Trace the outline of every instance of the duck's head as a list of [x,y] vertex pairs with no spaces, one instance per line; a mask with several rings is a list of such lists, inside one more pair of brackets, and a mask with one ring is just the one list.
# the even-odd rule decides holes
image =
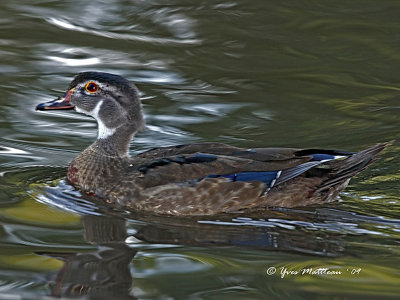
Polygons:
[[75,109],[76,111],[84,113],[95,118],[98,123],[98,139],[106,139],[119,132],[131,136],[138,131],[144,129],[145,124],[138,91],[134,84],[122,77],[114,74],[99,72],[82,72],[77,75],[71,83],[65,95],[55,100],[37,105],[36,110],[58,110]]

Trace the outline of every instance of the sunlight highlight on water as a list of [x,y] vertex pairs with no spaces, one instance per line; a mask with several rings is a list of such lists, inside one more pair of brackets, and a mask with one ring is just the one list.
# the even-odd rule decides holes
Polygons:
[[125,33],[121,34],[121,33],[110,32],[95,30],[88,29],[81,26],[77,26],[72,24],[64,19],[50,18],[45,21],[56,26],[60,27],[64,29],[88,33],[108,38],[122,40],[127,40],[143,42],[149,43],[172,44],[191,44],[195,45],[197,44],[201,44],[201,40],[195,39],[184,39],[162,38],[153,38],[149,36],[130,34]]

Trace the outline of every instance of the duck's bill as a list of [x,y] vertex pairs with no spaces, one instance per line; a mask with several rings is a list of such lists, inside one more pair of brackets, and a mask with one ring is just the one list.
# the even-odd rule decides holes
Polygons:
[[74,108],[74,107],[70,102],[71,95],[73,91],[73,89],[72,89],[68,91],[64,97],[60,97],[54,100],[48,102],[42,103],[36,106],[36,110],[44,111],[45,110],[70,110]]

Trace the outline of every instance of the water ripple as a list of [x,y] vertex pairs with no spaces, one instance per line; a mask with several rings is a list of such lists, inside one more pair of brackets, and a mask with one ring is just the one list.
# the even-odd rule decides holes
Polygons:
[[[318,209],[317,212],[320,219],[317,219],[312,222],[308,222],[294,219],[272,218],[266,218],[256,219],[244,217],[236,217],[229,221],[211,220],[202,220],[198,223],[231,226],[249,226],[275,228],[284,228],[290,230],[297,230],[300,228],[307,230],[313,230],[360,235],[365,234],[383,236],[391,236],[383,230],[390,229],[397,231],[400,227],[400,220],[396,219],[388,219],[383,217],[367,216],[346,211],[327,209]],[[287,210],[302,214],[307,213],[306,211],[302,212],[294,210]]]
[[140,42],[158,44],[182,44],[199,45],[203,42],[199,39],[177,39],[171,38],[151,37],[147,35],[132,34],[112,32],[103,30],[103,31],[91,29],[86,28],[81,26],[75,25],[65,19],[60,19],[52,17],[50,18],[44,19],[49,23],[63,29],[81,32],[88,33],[95,35],[113,39],[126,40],[136,41]]
[[42,186],[33,186],[29,192],[35,199],[37,201],[56,208],[64,210],[69,212],[87,215],[101,215],[98,211],[98,207],[93,203],[82,198],[82,194],[73,187],[65,182],[64,180],[60,180],[57,186],[44,186],[44,190]]

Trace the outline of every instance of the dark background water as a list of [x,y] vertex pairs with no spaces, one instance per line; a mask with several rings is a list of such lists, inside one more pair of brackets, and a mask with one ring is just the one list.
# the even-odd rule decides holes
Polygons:
[[[72,112],[41,113],[33,111],[36,104],[62,94],[75,74],[85,70],[98,70],[120,74],[135,82],[141,91],[148,128],[132,141],[132,154],[157,146],[207,141],[217,141],[245,147],[277,146],[334,148],[355,151],[382,141],[399,140],[400,110],[400,23],[399,19],[400,1],[186,1],[182,0],[162,1],[5,1],[0,6],[0,299],[31,299],[88,295],[94,299],[243,299],[331,297],[397,297],[400,292],[399,142],[395,141],[378,162],[354,179],[338,203],[298,209],[269,211],[264,213],[192,220],[173,218],[157,218],[114,211],[88,201],[65,182],[66,168],[70,160],[97,137],[95,122],[88,117]],[[340,275],[292,274],[281,277],[283,267],[290,271],[324,268],[341,271]]]

